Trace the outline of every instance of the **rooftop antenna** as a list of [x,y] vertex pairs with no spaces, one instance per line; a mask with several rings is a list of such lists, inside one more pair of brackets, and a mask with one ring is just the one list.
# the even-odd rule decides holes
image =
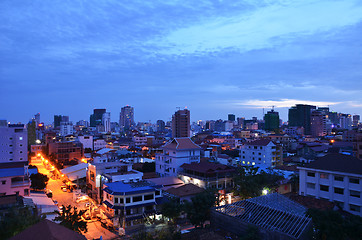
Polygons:
[[181,107],[176,107],[177,110],[181,110]]

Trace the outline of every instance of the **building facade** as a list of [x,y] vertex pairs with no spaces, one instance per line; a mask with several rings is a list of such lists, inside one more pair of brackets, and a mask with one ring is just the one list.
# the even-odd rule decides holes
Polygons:
[[325,199],[334,202],[344,210],[356,215],[362,216],[362,198],[361,194],[362,188],[362,161],[350,156],[341,154],[329,154],[303,167],[299,167],[299,174],[300,178],[299,189],[299,194],[305,196],[312,196],[321,199]]
[[190,137],[190,111],[187,109],[183,109],[185,110],[178,110],[172,117],[172,136],[173,138]]
[[200,162],[200,156],[201,148],[196,144],[189,138],[176,138],[161,147],[163,152],[159,154],[156,154],[156,173],[161,176],[177,176],[179,171],[182,164],[196,162]]
[[24,162],[28,161],[28,145],[27,130],[23,124],[8,124],[4,119],[0,125],[0,163],[15,162]]
[[122,131],[126,131],[129,130],[135,125],[134,120],[134,108],[130,106],[126,106],[122,108],[121,109],[120,116],[119,125]]

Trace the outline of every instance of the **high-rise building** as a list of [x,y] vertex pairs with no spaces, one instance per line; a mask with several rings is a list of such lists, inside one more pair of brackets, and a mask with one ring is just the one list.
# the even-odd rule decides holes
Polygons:
[[343,129],[351,130],[352,128],[352,119],[350,114],[340,114],[340,127]]
[[102,124],[102,117],[103,115],[106,111],[106,109],[95,109],[94,108],[93,113],[90,117],[90,126],[92,127],[96,127],[98,125]]
[[27,125],[27,143],[30,149],[30,146],[36,144],[36,124],[34,119],[30,121]]
[[315,110],[311,112],[311,135],[314,137],[324,136],[327,134],[326,125],[326,116],[323,111]]
[[122,108],[121,108],[119,124],[122,131],[126,131],[132,129],[130,128],[134,126],[134,108],[128,105]]
[[305,135],[310,135],[311,133],[311,112],[316,109],[316,106],[300,104],[297,104],[297,105],[290,108],[289,111],[288,115],[289,125],[291,127],[303,127]]
[[173,138],[186,137],[190,137],[190,111],[187,109],[183,109],[185,110],[178,110],[172,117],[172,136]]
[[[2,120],[0,126],[0,144],[1,148],[0,155],[0,163],[23,162],[29,161],[27,156],[28,152],[27,146],[28,148],[27,137],[27,130],[24,124],[6,124],[6,120]],[[35,127],[35,121],[33,121],[34,127]]]
[[240,117],[238,118],[237,119],[237,123],[238,127],[243,128],[244,128],[245,123],[244,125],[245,118],[241,117]]
[[62,116],[60,115],[54,115],[54,128],[59,127],[60,127],[60,123],[62,120]]
[[104,127],[104,131],[107,132],[111,132],[111,126],[110,124],[111,120],[110,116],[110,112],[107,112],[103,114],[102,119],[102,124]]
[[360,118],[360,115],[353,115],[353,127],[358,127],[359,122]]
[[235,115],[233,114],[228,114],[228,121],[233,121],[234,123],[235,119]]
[[268,131],[277,131],[275,130],[279,129],[279,113],[275,111],[272,109],[273,110],[266,112],[268,113],[264,115],[264,119],[265,123],[264,129]]
[[72,122],[61,122],[60,127],[60,135],[63,136],[72,135],[74,131],[73,130],[73,126]]
[[39,126],[40,122],[40,113],[36,113],[38,114],[35,114],[35,121],[37,128]]
[[165,122],[162,120],[157,120],[157,132],[164,132],[165,130]]

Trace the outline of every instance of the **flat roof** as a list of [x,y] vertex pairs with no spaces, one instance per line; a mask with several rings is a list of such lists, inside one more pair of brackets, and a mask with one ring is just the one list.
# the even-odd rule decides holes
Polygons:
[[107,183],[103,184],[105,185],[104,191],[110,194],[115,195],[128,195],[137,193],[150,192],[155,190],[155,189],[154,185],[145,181],[141,181],[139,182],[129,183],[117,182]]

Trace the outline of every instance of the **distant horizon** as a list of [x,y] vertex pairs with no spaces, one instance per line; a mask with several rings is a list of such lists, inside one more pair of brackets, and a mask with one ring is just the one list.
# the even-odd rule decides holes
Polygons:
[[[69,120],[74,124],[79,121],[82,120],[90,121],[90,116],[93,112],[93,109],[105,109],[100,107],[101,108],[93,108],[89,114],[86,118],[82,118],[76,119],[71,115],[58,113],[53,115],[45,114],[47,120],[44,121],[44,115],[40,112],[35,112],[31,117],[30,115],[29,120],[21,121],[15,121],[4,118],[0,118],[0,120],[6,120],[12,123],[21,123],[25,124],[29,122],[33,118],[35,114],[40,113],[40,121],[48,125],[54,123],[54,115],[60,115],[69,116]],[[225,114],[227,115],[214,118],[194,118],[192,109],[188,107],[186,108],[190,111],[191,123],[196,122],[200,120],[206,121],[211,120],[220,120],[218,119],[227,120],[228,118],[228,114],[234,114],[236,119],[239,117],[243,117],[247,120],[253,117],[257,117],[259,121],[263,119],[263,108],[258,108],[260,114],[246,116],[241,114],[239,115],[235,113],[230,112]],[[147,122],[151,121],[151,123],[156,123],[157,120],[162,120],[166,122],[171,121],[172,115],[178,110],[178,106],[170,115],[167,119],[157,118],[158,119],[138,120],[137,117],[137,110],[138,109],[134,108],[135,118],[135,122]],[[274,107],[274,111],[279,112],[279,118],[284,122],[288,122],[288,111],[290,107],[285,107],[278,108]],[[111,113],[111,122],[119,122],[119,117],[120,111],[116,114],[116,118],[106,107],[105,110]],[[330,108],[330,111],[339,113],[355,115],[359,115],[361,114],[350,113],[342,111],[336,111]],[[265,114],[273,108],[264,108],[264,114]],[[329,107],[327,106],[315,106],[318,107]],[[130,103],[129,106],[134,107]],[[291,106],[291,107],[297,105],[295,104]],[[278,111],[278,109],[283,111]],[[283,113],[284,119],[282,116]]]
[[283,120],[287,122],[287,108],[299,103],[330,107],[332,111],[362,115],[362,43],[362,0],[305,0],[287,1],[283,0],[211,1],[137,1],[126,2],[114,0],[102,1],[97,0],[47,1],[36,0],[28,1],[0,1],[0,116],[12,122],[27,122],[35,113],[40,112],[44,122],[51,123],[54,115],[68,115],[73,122],[83,119],[87,120],[93,109],[99,107],[106,108],[111,114],[112,122],[117,121],[121,106],[132,105],[135,109],[135,121],[169,120],[178,107],[188,107],[191,112],[191,120],[226,119],[229,112],[248,119],[254,116],[262,119],[262,107],[266,111],[274,105]]

